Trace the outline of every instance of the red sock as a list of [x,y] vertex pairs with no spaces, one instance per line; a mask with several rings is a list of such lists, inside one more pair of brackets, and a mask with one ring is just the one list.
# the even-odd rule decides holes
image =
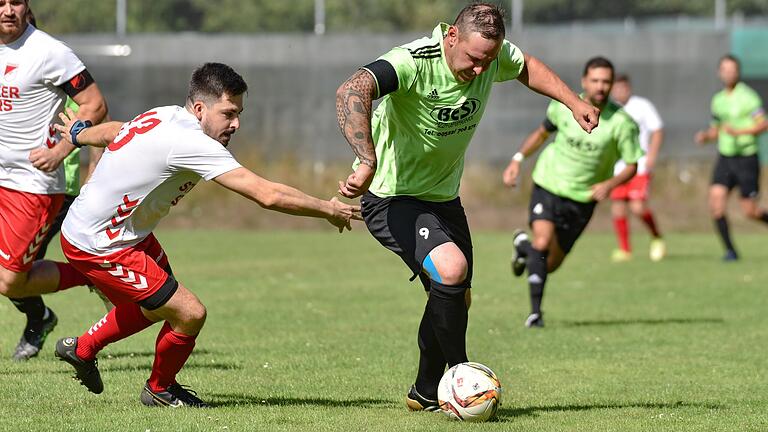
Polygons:
[[642,218],[643,221],[646,225],[654,238],[660,238],[661,236],[656,225],[653,214],[650,210],[645,210],[647,211],[643,213]]
[[65,290],[77,286],[84,286],[90,284],[90,280],[86,278],[83,274],[78,271],[69,263],[58,262],[54,262],[58,268],[59,274],[59,283],[57,289],[57,291]]
[[195,340],[197,336],[192,336],[186,335],[173,331],[169,323],[166,322],[158,335],[156,346],[155,358],[148,383],[152,391],[158,392],[163,391],[176,382],[175,379],[176,375],[181,369],[192,352],[195,345]]
[[630,252],[629,233],[628,221],[626,217],[617,217],[613,219],[614,226],[618,240],[620,249],[627,252]]
[[138,332],[150,326],[154,323],[146,318],[137,304],[129,303],[125,303],[115,307],[78,339],[76,354],[82,359],[88,361],[94,359],[99,351],[103,349],[108,344],[125,338]]

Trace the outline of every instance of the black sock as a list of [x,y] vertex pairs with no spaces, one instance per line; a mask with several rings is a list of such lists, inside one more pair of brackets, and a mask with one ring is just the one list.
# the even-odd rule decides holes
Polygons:
[[424,397],[428,399],[437,400],[437,388],[440,380],[445,371],[446,361],[434,332],[426,307],[419,328],[418,339],[418,343],[420,351],[419,368],[415,384],[417,392]]
[[46,308],[41,296],[33,296],[35,297],[15,298],[10,300],[18,310],[26,315],[28,322],[38,322],[43,320],[45,314]]
[[727,250],[732,251],[736,251],[730,237],[728,224],[727,220],[724,216],[714,220],[715,224],[720,236],[723,243]]
[[529,253],[527,262],[529,289],[531,304],[531,309],[532,313],[541,314],[541,305],[543,297],[544,288],[547,277],[547,264],[548,250],[540,251],[531,247]]
[[766,211],[764,211],[761,213],[760,220],[763,222],[768,224],[768,212]]
[[465,300],[466,286],[448,286],[431,280],[429,297],[425,310],[432,325],[435,337],[439,344],[446,362],[449,367],[468,361],[466,353],[466,332],[468,320],[468,313]]
[[531,242],[528,240],[523,240],[518,243],[517,249],[521,255],[526,257],[530,255],[530,252],[532,248]]

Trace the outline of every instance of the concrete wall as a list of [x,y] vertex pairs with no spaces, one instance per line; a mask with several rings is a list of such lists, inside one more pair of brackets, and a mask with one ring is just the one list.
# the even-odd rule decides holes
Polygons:
[[[371,61],[392,47],[412,40],[423,35],[339,35],[320,37],[309,35],[223,35],[175,34],[171,35],[138,35],[119,40],[111,36],[69,36],[62,38],[80,54],[106,94],[113,118],[124,120],[157,105],[183,104],[188,78],[194,67],[206,61],[220,61],[231,65],[245,77],[251,89],[246,101],[242,130],[231,145],[237,154],[247,152],[249,147],[256,147],[268,157],[277,157],[288,152],[300,157],[323,161],[351,160],[352,154],[337,128],[334,103],[335,89],[359,66]],[[643,31],[631,33],[532,30],[508,37],[524,50],[545,61],[572,86],[577,87],[584,62],[593,55],[603,55],[614,61],[618,69],[632,74],[636,92],[654,101],[666,122],[668,136],[664,156],[684,158],[714,154],[712,150],[697,149],[692,142],[692,134],[709,122],[709,99],[719,86],[715,73],[717,59],[730,48],[727,33],[703,32],[690,33]],[[547,100],[516,82],[499,84],[469,150],[469,159],[496,162],[508,159],[528,132],[542,121]],[[130,46],[131,54],[123,57],[103,55],[103,45],[125,44]]]

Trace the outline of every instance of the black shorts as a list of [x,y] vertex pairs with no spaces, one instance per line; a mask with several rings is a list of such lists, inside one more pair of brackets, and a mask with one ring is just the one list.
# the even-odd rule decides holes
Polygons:
[[529,210],[529,219],[531,224],[536,220],[546,220],[554,223],[559,246],[565,254],[569,253],[576,241],[589,223],[595,208],[596,202],[585,203],[576,201],[556,195],[535,184],[533,186]]
[[400,256],[413,273],[412,280],[419,276],[425,289],[429,290],[429,279],[422,271],[423,261],[434,248],[445,243],[454,242],[463,253],[468,263],[467,277],[461,285],[469,288],[471,284],[473,264],[471,237],[465,213],[459,198],[446,202],[429,202],[406,196],[400,196],[381,198],[367,191],[361,199],[361,211],[369,232],[385,247]]
[[719,155],[713,174],[712,184],[725,186],[729,191],[738,185],[740,190],[740,194],[742,198],[757,198],[759,191],[759,185],[760,169],[759,160],[757,155],[745,156],[727,156]]

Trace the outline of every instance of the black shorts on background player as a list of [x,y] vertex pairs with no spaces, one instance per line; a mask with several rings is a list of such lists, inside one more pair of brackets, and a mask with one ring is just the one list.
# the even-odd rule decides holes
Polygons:
[[529,220],[531,225],[536,220],[546,220],[554,223],[559,246],[565,254],[569,253],[576,241],[589,223],[597,202],[582,203],[556,195],[535,184],[533,186],[529,210]]
[[471,284],[472,272],[472,243],[465,213],[459,198],[444,202],[429,202],[406,196],[387,197],[381,198],[367,191],[361,199],[361,212],[369,231],[383,246],[397,254],[406,263],[413,273],[412,281],[418,275],[426,290],[430,287],[429,279],[422,272],[422,263],[433,248],[445,243],[452,242],[456,244],[465,256],[468,265],[467,276],[463,285],[469,288]]
[[724,186],[730,191],[737,185],[740,190],[740,194],[742,198],[756,198],[759,193],[759,187],[760,167],[759,160],[757,155],[745,156],[727,156],[719,155],[713,174],[712,183]]

